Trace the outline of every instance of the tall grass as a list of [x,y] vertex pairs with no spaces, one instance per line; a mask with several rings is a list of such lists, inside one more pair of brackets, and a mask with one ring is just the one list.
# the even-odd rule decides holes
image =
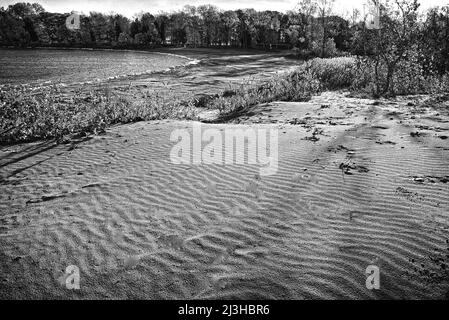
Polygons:
[[319,58],[313,59],[306,63],[305,68],[309,69],[315,78],[320,82],[322,90],[336,90],[350,88],[355,81],[357,76],[356,63],[356,58],[352,57],[338,57],[326,59]]
[[23,86],[14,86],[0,90],[0,143],[8,143],[53,138],[57,139],[67,135],[76,134],[99,133],[104,131],[106,127],[118,123],[127,123],[136,121],[171,118],[178,119],[192,119],[195,114],[193,105],[186,102],[180,102],[165,95],[152,94],[137,100],[122,94],[115,93],[108,89],[94,90],[87,93],[78,91],[68,96],[55,86],[39,89],[39,92],[34,92]]
[[219,110],[223,117],[236,112],[242,111],[249,107],[263,103],[275,101],[305,101],[311,98],[312,95],[317,94],[320,90],[320,82],[307,70],[298,70],[285,74],[277,74],[267,81],[260,81],[248,85],[225,91],[221,96],[211,101],[207,107]]

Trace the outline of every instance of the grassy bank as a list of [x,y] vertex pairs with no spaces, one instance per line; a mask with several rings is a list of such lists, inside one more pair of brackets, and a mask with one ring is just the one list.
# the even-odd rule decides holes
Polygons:
[[165,92],[164,96],[156,94],[144,98],[137,101],[127,95],[114,92],[108,88],[95,89],[87,93],[78,91],[69,97],[62,95],[59,87],[53,86],[40,89],[38,93],[31,92],[27,87],[19,86],[0,89],[0,142],[5,143],[10,143],[52,138],[59,139],[67,135],[77,134],[82,135],[90,133],[100,133],[108,126],[119,123],[127,123],[139,121],[170,118],[177,119],[192,119],[194,115],[193,106],[187,101],[179,101],[172,99]]
[[[66,135],[96,133],[104,131],[106,127],[114,124],[159,119],[196,119],[197,113],[203,109],[218,109],[223,120],[251,106],[274,101],[305,101],[324,90],[348,89],[365,94],[372,94],[375,83],[372,66],[352,57],[341,57],[329,59],[313,59],[303,64],[293,71],[275,75],[268,80],[260,80],[232,87],[216,95],[200,98],[191,96],[182,98],[170,92],[148,94],[142,98],[136,100],[131,96],[111,90],[106,87],[85,92],[77,91],[69,96],[63,95],[57,86],[43,88],[36,92],[24,86],[6,86],[0,89],[0,142],[4,144],[41,139],[60,139]],[[398,72],[394,84],[399,94],[434,93],[447,91],[449,84],[449,77],[426,77],[413,74],[404,65],[403,72]]]

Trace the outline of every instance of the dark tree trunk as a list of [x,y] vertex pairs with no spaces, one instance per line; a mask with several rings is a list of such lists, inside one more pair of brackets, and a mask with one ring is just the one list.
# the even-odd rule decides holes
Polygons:
[[389,93],[393,95],[394,95],[394,89],[392,84],[392,80],[395,70],[396,65],[394,64],[389,64],[387,70],[387,74],[386,81],[383,93],[385,94]]

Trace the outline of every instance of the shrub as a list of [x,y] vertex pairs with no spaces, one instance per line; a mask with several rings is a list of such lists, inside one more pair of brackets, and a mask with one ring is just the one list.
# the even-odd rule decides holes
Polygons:
[[[449,91],[448,75],[443,76],[424,70],[419,62],[420,58],[419,53],[414,53],[410,53],[408,58],[399,62],[392,77],[390,87],[392,89],[384,94],[389,95],[402,95],[425,94],[435,94]],[[388,76],[388,68],[384,63],[379,62],[376,69],[374,61],[363,57],[359,57],[356,62],[354,70],[355,74],[354,80],[351,87],[353,91],[360,91],[371,94],[376,97],[379,89],[385,87]]]

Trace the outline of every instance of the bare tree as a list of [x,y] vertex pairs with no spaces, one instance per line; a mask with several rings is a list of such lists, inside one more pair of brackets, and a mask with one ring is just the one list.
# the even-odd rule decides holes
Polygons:
[[321,50],[321,57],[324,57],[326,53],[326,46],[328,35],[328,29],[327,18],[332,14],[335,1],[336,0],[315,0],[317,10],[319,19],[320,19],[322,29]]

